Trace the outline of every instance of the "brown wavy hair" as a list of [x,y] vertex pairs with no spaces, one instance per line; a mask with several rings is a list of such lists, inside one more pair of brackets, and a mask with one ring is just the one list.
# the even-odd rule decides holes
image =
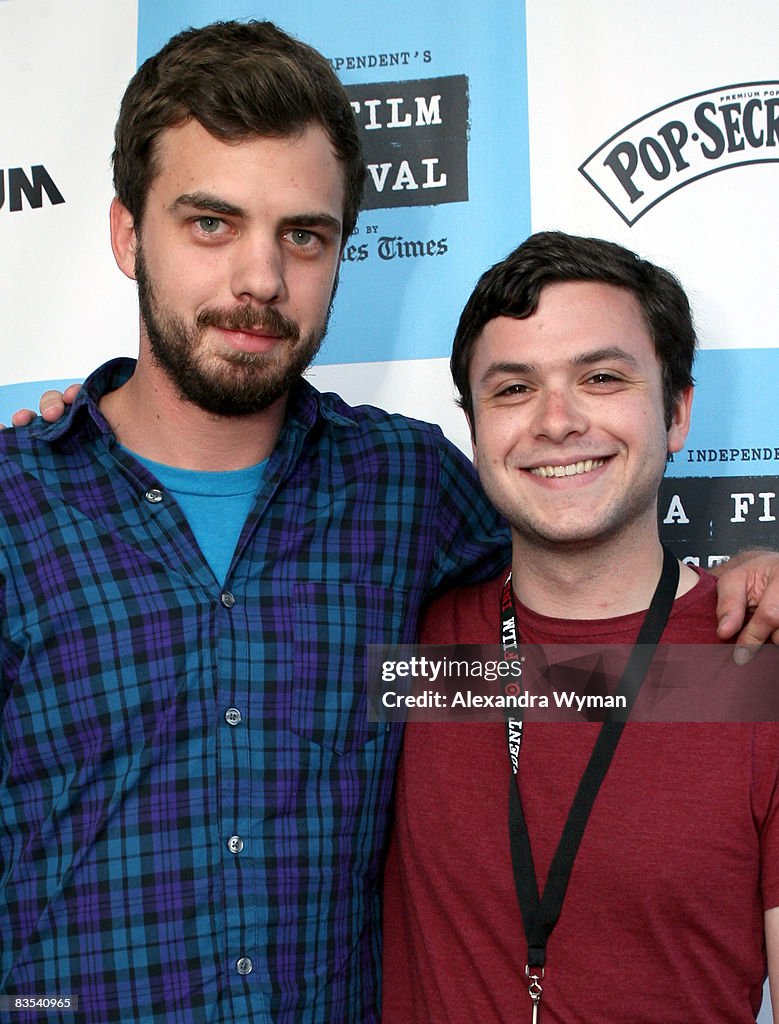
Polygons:
[[298,133],[313,123],[323,127],[344,170],[343,240],[347,239],[354,229],[363,193],[365,170],[355,118],[347,94],[326,58],[313,48],[293,38],[269,21],[227,21],[181,32],[141,65],[124,94],[115,131],[113,161],[115,193],[140,227],[149,186],[158,172],[155,142],[163,131],[194,118],[211,134],[222,141],[234,141],[254,136],[285,137]]

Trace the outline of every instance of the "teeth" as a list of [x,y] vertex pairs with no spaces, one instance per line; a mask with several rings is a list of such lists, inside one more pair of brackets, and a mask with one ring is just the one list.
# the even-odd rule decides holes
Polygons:
[[535,475],[546,478],[555,477],[562,477],[580,475],[587,473],[604,465],[605,460],[601,459],[592,460],[591,459],[565,465],[551,466],[552,465],[538,467],[531,469],[530,472]]

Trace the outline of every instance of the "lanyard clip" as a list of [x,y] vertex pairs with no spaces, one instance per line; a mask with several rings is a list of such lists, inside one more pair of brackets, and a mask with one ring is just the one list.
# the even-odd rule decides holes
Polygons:
[[525,974],[528,981],[528,992],[532,1005],[531,1024],[540,1024],[540,1007],[542,992],[542,988],[540,981],[544,976],[544,967],[534,967],[531,969],[530,965],[526,965],[525,970]]
[[528,980],[528,991],[531,999],[535,1003],[539,1001],[541,997],[543,989],[540,983],[544,977],[545,971],[544,967],[535,967],[531,968],[529,964],[525,966],[525,975]]

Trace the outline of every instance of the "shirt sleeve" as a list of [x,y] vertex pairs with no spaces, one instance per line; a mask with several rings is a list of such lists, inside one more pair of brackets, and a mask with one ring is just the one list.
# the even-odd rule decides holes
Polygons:
[[493,576],[510,561],[510,538],[507,524],[491,505],[484,494],[473,466],[460,450],[439,434],[440,472],[438,501],[436,551],[432,583],[432,594],[436,594],[455,585],[479,582]]

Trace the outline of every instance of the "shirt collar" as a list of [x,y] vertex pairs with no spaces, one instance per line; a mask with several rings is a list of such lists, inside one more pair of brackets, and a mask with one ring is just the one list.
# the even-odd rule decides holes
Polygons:
[[321,419],[337,426],[355,427],[358,423],[351,410],[337,395],[319,392],[312,384],[303,378],[299,378],[298,382],[291,390],[288,402],[286,422],[288,427],[298,426],[306,430],[310,429]]
[[[99,409],[99,401],[107,393],[118,388],[131,377],[137,361],[123,356],[104,363],[86,378],[75,401],[55,423],[48,423],[39,418],[30,428],[31,434],[48,442],[54,442],[85,428],[110,440],[113,436],[111,427]],[[310,431],[320,419],[338,426],[356,427],[358,421],[348,413],[352,412],[337,396],[323,394],[301,377],[291,390],[288,403],[285,429]]]
[[104,395],[125,383],[133,373],[137,361],[127,358],[116,358],[105,363],[90,374],[84,382],[74,402],[60,419],[52,423],[48,423],[39,418],[33,424],[30,429],[31,434],[48,442],[55,442],[83,429],[89,430],[94,434],[114,438],[110,425],[100,411],[98,403]]

